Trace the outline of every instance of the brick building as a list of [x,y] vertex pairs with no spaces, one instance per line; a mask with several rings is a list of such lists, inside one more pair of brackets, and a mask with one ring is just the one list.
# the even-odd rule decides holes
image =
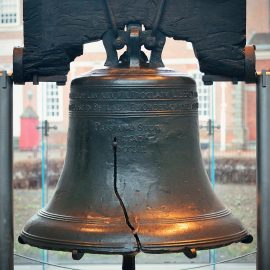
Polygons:
[[[199,112],[202,125],[206,123],[211,114],[211,92],[213,92],[214,104],[214,116],[216,124],[220,125],[220,129],[216,132],[216,142],[218,147],[222,150],[228,149],[232,147],[244,148],[252,146],[256,139],[255,128],[255,86],[240,83],[234,87],[231,83],[216,83],[213,87],[207,87],[202,84],[201,79],[202,74],[198,70],[198,64],[193,51],[191,44],[184,42],[167,39],[167,41],[163,55],[164,62],[167,67],[178,70],[184,73],[188,73],[196,79],[198,87],[200,105]],[[28,83],[24,86],[14,86],[14,136],[19,138],[21,129],[20,124],[20,117],[27,106],[29,106],[29,94],[31,97],[31,107],[38,115],[40,119],[48,120],[51,124],[57,126],[57,131],[52,131],[49,140],[50,145],[65,145],[68,125],[68,118],[69,88],[71,79],[92,69],[103,66],[105,59],[105,52],[101,42],[86,44],[84,47],[84,55],[76,59],[71,65],[71,69],[68,76],[68,81],[65,87],[58,87],[53,83],[41,83],[38,87]],[[247,12],[247,41],[251,44],[257,44],[257,70],[270,68],[270,0],[247,0],[248,11]],[[22,0],[0,0],[0,69],[12,70],[12,51],[14,46],[23,46],[22,7]],[[202,129],[202,141],[208,140],[206,131]]]

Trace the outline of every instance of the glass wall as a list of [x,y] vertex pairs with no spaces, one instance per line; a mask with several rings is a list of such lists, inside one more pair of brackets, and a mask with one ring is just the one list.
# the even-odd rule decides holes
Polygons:
[[[216,83],[212,86],[205,86],[202,82],[202,75],[199,70],[198,63],[190,43],[183,42],[167,39],[163,57],[163,61],[167,67],[189,75],[196,81],[199,98],[199,122],[200,142],[203,160],[213,188],[219,198],[243,224],[254,237],[253,243],[249,245],[235,244],[212,251],[198,251],[198,258],[189,260],[182,254],[164,254],[152,255],[141,253],[137,256],[138,269],[153,269],[153,263],[155,268],[186,269],[207,264],[214,264],[203,269],[238,269],[248,270],[255,269],[256,231],[256,115],[255,104],[256,94],[254,85],[223,83]],[[105,59],[105,52],[101,41],[90,44],[85,44],[83,56],[77,58],[71,65],[66,86],[58,86],[54,83],[40,83],[37,87],[29,83],[23,86],[14,85],[14,177],[13,182],[14,186],[15,260],[17,270],[36,269],[46,269],[46,265],[39,262],[65,266],[68,269],[121,269],[121,256],[98,255],[92,254],[85,255],[79,262],[72,260],[70,253],[51,251],[44,251],[25,245],[18,244],[17,239],[25,223],[46,204],[53,194],[64,164],[69,121],[69,91],[71,80],[80,75],[103,66]],[[22,11],[22,1],[0,0],[0,69],[12,71],[12,47],[23,45],[23,39],[22,26],[15,29],[13,25],[19,25]],[[260,1],[260,5],[254,1],[247,1],[248,15],[248,23],[247,38],[248,42],[256,37],[255,33],[269,33],[269,15],[261,16],[261,20],[252,21],[260,16],[254,11],[262,12],[257,6],[265,6],[267,1]],[[269,60],[270,49],[262,43],[258,48],[258,64]],[[230,260],[222,265],[215,263]],[[49,270],[61,268],[50,266]],[[234,261],[230,259],[240,257]],[[262,40],[260,35],[258,42]]]

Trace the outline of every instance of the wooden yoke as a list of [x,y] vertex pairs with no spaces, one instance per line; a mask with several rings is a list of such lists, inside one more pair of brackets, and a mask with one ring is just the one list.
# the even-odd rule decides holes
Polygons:
[[[61,84],[65,83],[67,74],[70,68],[70,63],[78,56],[83,55],[83,44],[109,38],[111,52],[123,46],[123,41],[119,33],[129,24],[135,23],[145,26],[146,32],[147,48],[155,52],[151,58],[158,59],[160,67],[162,62],[159,56],[163,49],[165,37],[172,37],[177,40],[192,42],[195,54],[198,59],[201,72],[205,73],[208,83],[214,80],[225,80],[255,82],[255,59],[254,46],[246,48],[246,0],[205,0],[201,1],[195,0],[139,0],[135,1],[127,0],[112,1],[108,0],[83,0],[79,1],[69,0],[56,1],[52,0],[24,0],[24,48],[14,48],[14,82],[23,84],[30,81],[36,83],[40,81],[55,81]],[[115,54],[107,59],[107,63],[115,63]],[[159,49],[158,44],[162,45]]]

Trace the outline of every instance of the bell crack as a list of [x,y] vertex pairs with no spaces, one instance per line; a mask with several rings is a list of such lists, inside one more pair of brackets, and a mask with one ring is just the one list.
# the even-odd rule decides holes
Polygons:
[[128,213],[125,205],[118,191],[117,184],[117,138],[115,137],[113,141],[113,145],[114,161],[114,192],[116,196],[119,201],[121,208],[122,208],[125,219],[125,221],[127,225],[132,232],[137,244],[138,250],[139,252],[141,249],[141,243],[138,235],[137,230],[132,224],[130,221]]

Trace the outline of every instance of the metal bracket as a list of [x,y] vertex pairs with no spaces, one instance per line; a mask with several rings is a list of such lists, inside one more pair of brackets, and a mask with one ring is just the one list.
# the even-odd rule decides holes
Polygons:
[[211,75],[207,74],[203,76],[202,79],[205,85],[213,85],[213,82],[231,82],[236,85],[237,83],[238,85],[238,78],[233,78],[227,77],[216,75]]
[[129,25],[128,28],[130,35],[129,34],[128,50],[129,66],[132,67],[140,67],[140,59],[141,49],[140,38],[140,34],[142,30],[140,25]]
[[[162,17],[165,5],[165,0],[161,0],[159,4],[157,13],[153,25],[151,29],[146,29],[142,32],[142,25],[137,23],[131,23],[127,25],[127,31],[124,30],[124,28],[118,29],[111,5],[109,0],[104,0],[107,12],[107,15],[111,25],[112,30],[106,31],[102,38],[104,46],[106,50],[107,55],[107,59],[104,66],[118,66],[119,62],[122,64],[127,64],[131,67],[139,67],[141,63],[144,64],[149,61],[148,60],[145,54],[141,50],[141,46],[145,46],[146,49],[151,51],[151,55],[149,63],[149,66],[153,68],[164,67],[163,60],[162,62],[161,56],[166,40],[166,36],[158,30],[159,25]],[[125,47],[123,46],[127,46],[127,52],[122,55],[118,61],[117,51]]]
[[59,86],[64,86],[66,84],[67,80],[67,76],[58,75],[52,76],[40,76],[36,74],[33,77],[33,85],[39,85],[40,82],[57,82],[55,83]]
[[[142,26],[139,24],[128,24],[126,30],[122,29],[115,31],[114,29],[108,31],[104,34],[102,39],[107,55],[107,59],[104,66],[111,66],[109,67],[117,66],[120,64],[129,65],[132,60],[131,52],[134,52],[136,47],[138,52],[136,57],[142,65],[146,64],[148,60],[147,56],[141,51],[141,46],[145,46],[146,49],[151,51],[151,56],[149,62],[149,66],[153,68],[164,67],[164,65],[161,57],[162,53],[166,40],[165,35],[160,32],[156,30],[154,31],[150,29],[142,30]],[[117,50],[123,49],[127,45],[127,51],[121,56],[118,61]],[[132,62],[130,66],[140,66]],[[135,42],[135,31],[137,36]]]

